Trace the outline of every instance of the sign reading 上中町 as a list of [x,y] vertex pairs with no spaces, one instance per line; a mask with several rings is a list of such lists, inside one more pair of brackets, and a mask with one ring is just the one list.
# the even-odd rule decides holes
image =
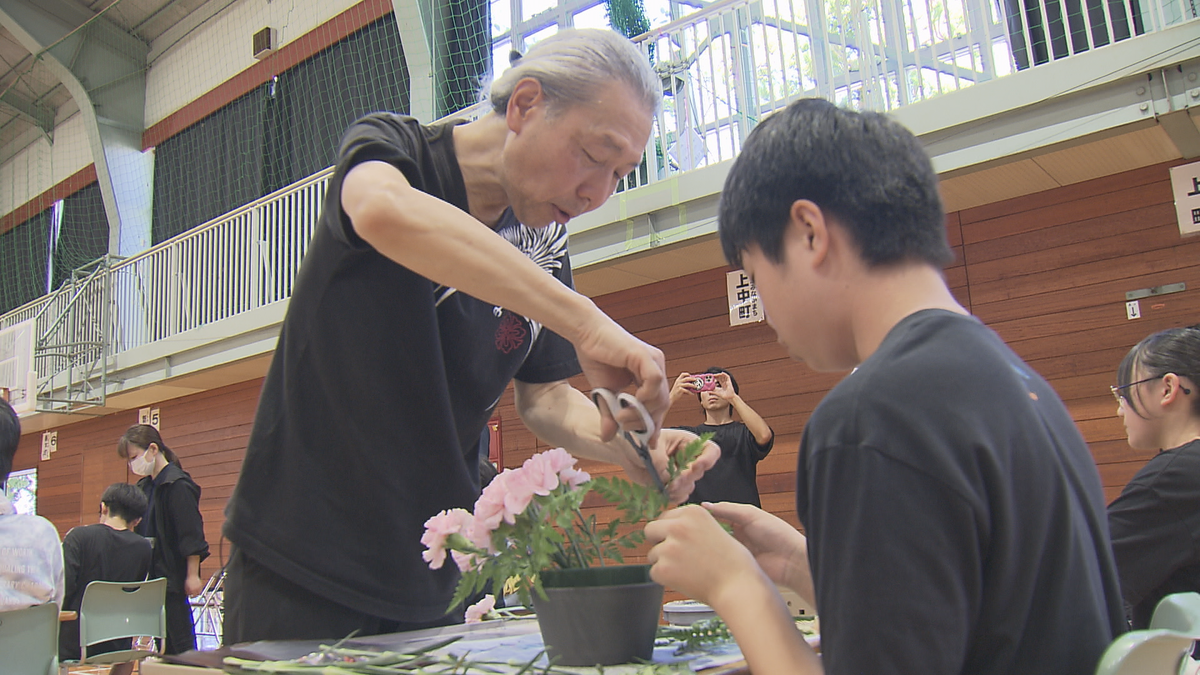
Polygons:
[[1181,234],[1189,234],[1200,233],[1200,161],[1174,167],[1170,169],[1171,182],[1177,214],[1177,218]]
[[730,325],[732,326],[763,321],[765,317],[761,304],[754,286],[744,271],[727,272],[727,290]]

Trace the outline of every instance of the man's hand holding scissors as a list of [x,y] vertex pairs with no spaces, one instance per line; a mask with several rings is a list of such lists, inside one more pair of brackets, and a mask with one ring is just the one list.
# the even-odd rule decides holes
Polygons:
[[635,396],[624,392],[615,393],[605,388],[592,389],[591,396],[602,415],[620,421],[627,419],[630,414],[637,415],[633,423],[622,423],[619,434],[636,453],[639,462],[622,463],[630,477],[640,482],[656,486],[673,503],[680,503],[691,493],[696,480],[719,459],[719,448],[709,440],[701,455],[687,467],[668,485],[662,484],[666,474],[666,462],[668,457],[681,450],[697,437],[689,432],[671,429],[661,431],[653,445],[649,440],[654,430],[654,423],[646,409]]

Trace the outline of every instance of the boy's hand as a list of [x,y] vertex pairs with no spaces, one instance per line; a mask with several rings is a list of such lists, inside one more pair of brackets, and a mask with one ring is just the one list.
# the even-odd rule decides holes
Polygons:
[[719,612],[722,605],[736,600],[736,585],[751,575],[762,575],[750,551],[729,535],[705,508],[695,505],[687,505],[666,512],[645,527],[646,540],[652,545],[647,559],[652,565],[651,576],[655,581],[711,606]]

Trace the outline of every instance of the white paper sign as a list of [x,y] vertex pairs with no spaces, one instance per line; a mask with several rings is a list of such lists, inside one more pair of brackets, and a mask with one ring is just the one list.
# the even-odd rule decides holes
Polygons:
[[48,431],[43,433],[41,449],[41,459],[44,461],[50,459],[51,455],[57,448],[57,431]]
[[1200,232],[1200,162],[1170,168],[1171,180],[1177,214],[1177,218],[1181,234],[1191,234]]
[[148,407],[139,409],[139,424],[148,425],[161,430],[159,426],[160,420],[160,412],[158,408],[150,408]]
[[755,288],[745,273],[741,270],[727,273],[727,290],[730,325],[733,326],[763,321],[765,316]]

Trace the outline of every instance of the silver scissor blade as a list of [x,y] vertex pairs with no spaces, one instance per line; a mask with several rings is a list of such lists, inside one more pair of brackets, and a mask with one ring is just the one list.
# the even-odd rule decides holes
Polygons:
[[658,473],[654,465],[647,446],[634,437],[632,433],[625,431],[624,436],[644,462],[645,467],[650,475],[657,490],[665,496],[667,493],[666,487]]

